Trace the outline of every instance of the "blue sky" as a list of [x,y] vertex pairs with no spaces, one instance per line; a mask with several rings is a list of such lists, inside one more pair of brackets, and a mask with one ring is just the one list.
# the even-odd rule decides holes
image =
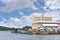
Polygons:
[[48,16],[48,15],[54,18],[52,19],[55,20],[60,20],[59,17],[60,19],[60,0],[0,0],[0,26],[13,27],[17,28],[18,26],[20,28],[26,26],[31,26],[32,23],[30,22],[32,21],[31,18],[33,15],[39,15],[43,14]]

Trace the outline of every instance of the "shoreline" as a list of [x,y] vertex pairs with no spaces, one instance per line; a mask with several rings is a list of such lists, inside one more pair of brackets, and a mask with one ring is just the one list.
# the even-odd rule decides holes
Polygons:
[[55,33],[55,34],[54,33],[48,34],[35,34],[31,32],[27,31],[21,31],[17,32],[10,30],[0,30],[1,31],[7,31],[13,33],[17,33],[24,34],[31,35],[60,35],[59,33]]

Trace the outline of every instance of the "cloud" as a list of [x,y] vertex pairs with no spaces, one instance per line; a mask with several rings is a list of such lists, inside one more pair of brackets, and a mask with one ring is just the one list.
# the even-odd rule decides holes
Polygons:
[[21,20],[19,20],[21,19],[11,17],[9,20],[10,22],[15,23],[19,23],[23,21]]
[[53,12],[45,13],[46,16],[50,16],[54,19],[52,20],[60,20],[60,11],[58,11],[54,12],[56,11]]
[[0,24],[0,26],[6,26],[7,28],[7,25],[3,22],[5,21],[1,21]]
[[41,13],[33,13],[29,16],[33,17],[31,16],[41,16],[43,14]]
[[8,19],[3,18],[3,20],[4,21],[0,22],[0,26],[3,26],[11,28],[20,28],[26,26],[30,26],[31,24],[31,17],[27,16],[23,16],[20,18],[16,18],[12,17]]
[[21,17],[24,22],[31,22],[31,17],[29,16],[25,16]]
[[38,9],[34,4],[32,7],[33,10],[37,10]]
[[1,1],[5,3],[8,3],[14,1],[12,0],[0,0]]
[[31,0],[33,1],[29,0],[0,0],[1,1],[5,3],[7,5],[4,7],[0,8],[0,11],[6,12],[10,12],[16,9],[20,9],[24,8],[31,7],[35,4],[32,3],[35,3],[33,2],[37,0]]
[[60,9],[60,0],[44,0],[45,4],[45,7],[48,7],[53,10],[56,9]]

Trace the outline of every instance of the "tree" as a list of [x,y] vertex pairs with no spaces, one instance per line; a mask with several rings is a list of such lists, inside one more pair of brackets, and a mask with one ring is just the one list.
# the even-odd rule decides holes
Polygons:
[[22,30],[28,31],[29,28],[31,28],[31,26],[26,26],[22,28],[24,29]]

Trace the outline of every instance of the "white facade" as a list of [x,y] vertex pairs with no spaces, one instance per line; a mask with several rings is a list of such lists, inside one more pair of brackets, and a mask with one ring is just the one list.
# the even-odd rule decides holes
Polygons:
[[42,24],[42,28],[41,26],[40,30],[48,30],[52,31],[55,30],[57,32],[59,26],[56,24]]

